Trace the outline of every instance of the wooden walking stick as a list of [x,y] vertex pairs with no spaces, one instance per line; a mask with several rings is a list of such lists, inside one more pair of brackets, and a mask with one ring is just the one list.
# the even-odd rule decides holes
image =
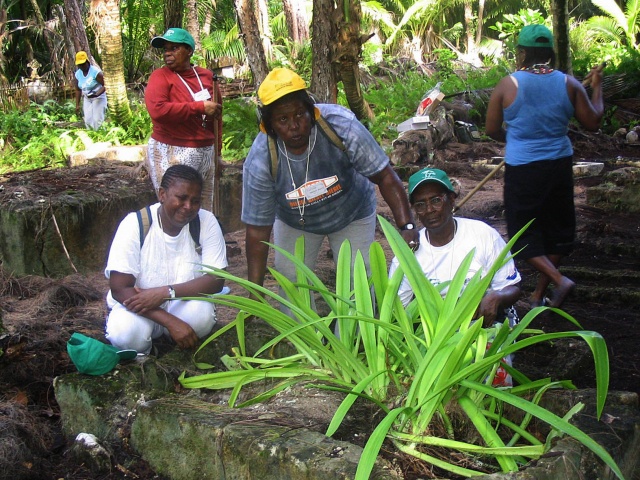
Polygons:
[[[214,152],[214,159],[215,167],[214,165],[213,206],[213,212],[217,219],[220,215],[220,183],[222,176],[222,167],[218,152],[219,136],[219,124],[218,120],[214,118],[214,135],[215,139]],[[214,100],[221,105],[221,99],[218,98],[217,75],[214,74]]]
[[488,175],[455,206],[453,210],[454,213],[458,211],[473,195],[493,177],[505,164],[504,158]]
[[[591,82],[591,72],[589,72],[582,82],[582,85],[585,87],[589,86]],[[602,71],[606,66],[606,62],[603,62],[597,67],[597,71],[602,72]]]

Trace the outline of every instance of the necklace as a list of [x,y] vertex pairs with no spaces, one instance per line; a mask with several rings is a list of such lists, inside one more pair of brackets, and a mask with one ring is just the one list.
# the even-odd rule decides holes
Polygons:
[[[454,251],[455,245],[455,241],[457,230],[457,220],[453,219],[454,226],[453,235],[451,242],[451,247],[449,255],[450,257],[450,261],[448,277],[445,281],[449,281],[452,280],[453,274]],[[429,245],[429,250],[434,271],[434,276],[438,279],[439,275],[437,273],[437,266],[435,261],[435,257],[433,251],[433,245],[431,244],[429,232],[426,228],[425,230],[426,238]],[[441,246],[446,246],[449,242],[448,243]]]
[[[307,151],[305,179],[301,193],[303,197],[302,202],[300,200],[300,196],[297,196],[296,201],[297,206],[300,216],[298,223],[303,229],[305,225],[304,214],[306,206],[306,196],[304,191],[304,187],[308,181],[308,174],[310,159],[310,154],[315,146],[317,135],[317,128],[314,131],[314,135],[313,148],[311,144],[311,136],[309,136],[309,142]],[[286,159],[290,174],[292,185],[294,191],[297,189],[287,149],[285,144],[283,151],[278,142],[278,148],[284,155]]]
[[521,71],[527,71],[531,73],[538,74],[545,74],[550,73],[554,71],[554,69],[550,67],[548,63],[544,63],[546,64],[535,64],[530,66],[526,66],[519,69]]
[[157,211],[157,215],[160,228],[164,235],[164,230],[162,221],[160,211],[160,207]]

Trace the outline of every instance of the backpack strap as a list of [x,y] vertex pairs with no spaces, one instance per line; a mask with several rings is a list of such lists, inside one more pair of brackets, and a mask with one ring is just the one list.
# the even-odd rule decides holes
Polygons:
[[[339,149],[343,152],[347,150],[342,140],[325,118],[320,115],[316,120],[316,123],[322,133]],[[276,140],[270,135],[268,135],[268,145],[271,163],[270,167],[272,178],[277,174],[278,163],[278,156]]]
[[321,130],[334,145],[342,151],[345,152],[346,148],[342,140],[325,118],[320,115],[316,120],[317,125],[319,126]]
[[199,213],[194,219],[189,222],[189,230],[192,238],[195,243],[195,249],[198,254],[202,256],[202,247],[200,243],[200,233],[201,227]]
[[[139,227],[140,237],[140,248],[142,248],[145,238],[148,233],[153,220],[149,206],[147,206],[136,212]],[[200,235],[201,227],[199,214],[194,219],[189,222],[189,228],[190,234],[195,244],[195,250],[200,256],[202,253],[202,247],[200,243]]]
[[147,206],[136,212],[139,227],[140,243],[140,248],[142,248],[144,241],[149,230],[152,222],[152,217],[149,206]]
[[270,165],[271,177],[275,178],[277,171],[279,161],[278,158],[277,146],[276,141],[271,135],[267,135],[268,139],[268,145],[270,157],[271,163],[270,161]]

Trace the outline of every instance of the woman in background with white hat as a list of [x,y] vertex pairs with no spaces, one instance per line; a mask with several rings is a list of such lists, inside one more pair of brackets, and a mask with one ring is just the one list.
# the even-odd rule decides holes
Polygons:
[[104,79],[102,71],[97,66],[90,64],[86,51],[80,51],[76,53],[75,62],[78,67],[75,73],[76,103],[76,112],[80,113],[80,99],[83,98],[83,113],[84,121],[87,127],[96,130],[101,126],[105,119],[107,104],[106,90],[104,84]]

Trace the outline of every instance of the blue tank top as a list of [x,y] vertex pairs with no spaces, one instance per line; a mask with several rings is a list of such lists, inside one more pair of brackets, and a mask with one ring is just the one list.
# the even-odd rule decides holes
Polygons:
[[507,164],[516,166],[542,160],[554,160],[572,155],[573,151],[571,142],[567,135],[569,120],[573,117],[574,109],[567,92],[566,77],[562,72],[554,71],[548,74],[536,74],[524,71],[518,71],[513,74],[518,83],[518,90],[514,102],[504,110],[504,118],[507,128],[505,158]]

